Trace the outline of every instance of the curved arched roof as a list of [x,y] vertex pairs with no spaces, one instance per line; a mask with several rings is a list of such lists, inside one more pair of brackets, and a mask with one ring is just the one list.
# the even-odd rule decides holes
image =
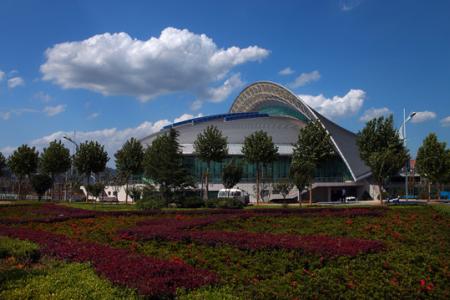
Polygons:
[[305,103],[302,99],[286,88],[276,83],[265,81],[261,81],[249,85],[237,96],[229,111],[230,113],[249,112],[255,112],[263,110],[264,107],[271,106],[285,106],[298,112],[308,120],[318,120],[330,135],[335,148],[347,166],[355,181],[365,178],[371,174],[370,170],[361,159],[359,154],[359,150],[356,144],[356,135],[353,133],[341,127],[320,114]]

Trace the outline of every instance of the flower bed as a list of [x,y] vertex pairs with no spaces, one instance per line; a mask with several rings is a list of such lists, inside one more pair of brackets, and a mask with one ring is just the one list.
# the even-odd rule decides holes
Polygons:
[[158,210],[142,211],[93,211],[49,203],[36,207],[21,207],[29,213],[26,217],[4,218],[0,220],[0,224],[23,224],[32,222],[41,223],[53,223],[66,221],[72,219],[93,218],[101,216],[117,217],[122,216],[145,216],[168,215],[182,215],[186,216],[193,215],[229,215],[245,217],[270,216],[276,217],[283,216],[320,217],[347,217],[370,216],[375,217],[384,215],[387,209],[373,208],[312,208],[276,209],[251,209],[238,211],[231,209],[209,209],[197,210],[175,211],[162,211]]
[[244,217],[255,216],[254,212],[249,214],[227,215],[215,215],[204,218],[188,219],[182,216],[177,216],[176,218],[149,220],[138,223],[137,227],[127,230],[123,230],[119,233],[121,238],[132,240],[144,240],[159,239],[175,241],[193,241],[210,245],[228,244],[243,249],[253,250],[268,249],[297,249],[310,253],[325,256],[355,256],[360,253],[374,252],[383,250],[384,246],[382,242],[369,240],[340,237],[318,236],[303,236],[284,234],[256,233],[246,232],[203,231],[191,230],[195,228],[208,225],[220,221]]
[[177,288],[193,289],[204,285],[216,283],[219,278],[213,273],[193,267],[179,260],[173,261],[166,261],[134,253],[124,249],[119,249],[95,243],[78,241],[64,236],[42,231],[22,228],[13,228],[0,226],[0,235],[32,241],[40,245],[43,254],[62,259],[77,262],[90,262],[98,273],[104,276],[114,283],[137,289],[140,294],[148,296],[173,296]]

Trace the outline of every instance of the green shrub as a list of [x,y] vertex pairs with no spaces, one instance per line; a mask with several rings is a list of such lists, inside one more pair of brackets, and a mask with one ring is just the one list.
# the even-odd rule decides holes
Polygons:
[[183,208],[199,208],[204,206],[205,204],[205,202],[200,197],[192,196],[190,197],[186,197],[179,200],[177,204],[179,204],[176,206]]
[[242,209],[245,205],[240,200],[233,198],[218,198],[216,199],[210,199],[206,201],[205,206],[209,208],[213,208],[232,209]]
[[12,256],[16,258],[17,260],[25,262],[34,262],[38,260],[40,256],[39,247],[35,244],[31,242],[14,239],[6,237],[0,237],[0,258],[3,258]]
[[162,197],[158,196],[150,196],[148,197],[144,197],[144,198],[137,201],[136,202],[136,206],[138,209],[145,210],[160,209],[164,207],[166,207],[166,203],[164,199]]
[[46,263],[43,268],[32,270],[26,273],[22,272],[21,276],[10,276],[4,280],[1,286],[0,299],[135,299],[137,298],[134,292],[127,289],[115,287],[105,279],[99,278],[88,264],[72,263],[68,264],[60,262],[51,261]]

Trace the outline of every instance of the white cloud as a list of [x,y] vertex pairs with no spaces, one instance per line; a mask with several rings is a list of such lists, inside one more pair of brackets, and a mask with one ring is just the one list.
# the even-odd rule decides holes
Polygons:
[[61,105],[51,106],[46,106],[43,111],[43,112],[47,114],[47,116],[52,117],[57,115],[65,111],[66,107],[66,105],[59,104]]
[[316,70],[309,73],[303,73],[298,76],[293,82],[289,84],[289,87],[293,88],[297,88],[305,85],[312,82],[319,80],[321,76],[319,72],[319,71]]
[[21,108],[17,109],[12,109],[8,111],[6,111],[0,112],[0,118],[6,121],[7,120],[8,120],[14,115],[19,116],[25,113],[38,113],[39,111],[35,109],[27,108]]
[[371,108],[365,111],[359,120],[363,122],[366,122],[371,120],[382,116],[386,116],[392,113],[387,107],[383,107],[381,108]]
[[19,86],[21,86],[25,84],[24,80],[20,77],[15,77],[8,79],[8,87],[11,89],[15,88]]
[[[110,165],[114,165],[114,154],[123,144],[127,140],[132,137],[139,139],[161,130],[165,126],[194,116],[188,114],[184,114],[176,119],[172,122],[166,119],[155,121],[157,122],[149,122],[147,121],[142,123],[136,127],[122,129],[112,128],[90,131],[77,131],[75,137],[73,137],[73,131],[58,131],[43,137],[35,139],[28,143],[29,145],[34,146],[39,150],[41,150],[54,140],[60,140],[65,143],[68,147],[74,146],[62,138],[65,136],[70,136],[74,138],[75,141],[80,142],[94,140],[105,146],[105,150],[108,152],[110,159]],[[11,153],[16,149],[9,146],[0,149],[2,153]],[[196,116],[200,116],[203,114],[199,114]]]
[[47,103],[51,101],[52,99],[52,97],[48,94],[42,91],[38,91],[40,92],[35,93],[33,97],[36,99],[37,99],[45,103]]
[[209,88],[203,93],[196,100],[191,103],[191,109],[196,110],[200,109],[205,101],[214,103],[218,103],[223,101],[233,92],[237,89],[243,86],[245,84],[241,80],[239,73],[233,75],[225,81],[222,85],[217,87]]
[[201,113],[200,113],[195,116],[191,114],[184,114],[179,117],[174,119],[174,123],[180,122],[194,118],[201,117],[204,115]]
[[442,126],[445,127],[450,127],[450,116],[448,116],[440,120]]
[[2,81],[5,77],[5,72],[4,72],[0,70],[0,81]]
[[278,72],[280,73],[277,74],[285,76],[287,75],[290,75],[294,73],[294,70],[289,67],[287,67],[285,68]]
[[93,112],[95,113],[91,113],[87,118],[89,120],[91,120],[97,118],[100,114],[101,113]]
[[330,118],[338,117],[342,117],[352,115],[359,111],[363,104],[365,99],[365,91],[358,89],[351,89],[346,95],[342,96],[335,96],[331,98],[327,98],[321,94],[316,96],[310,95],[297,95],[310,106],[316,110],[320,113]]
[[198,110],[202,107],[203,103],[203,101],[198,99],[196,99],[196,100],[192,102],[190,108],[194,111]]
[[238,65],[253,61],[260,61],[269,55],[269,51],[257,46],[252,46],[245,48],[234,47],[226,48],[219,48],[212,39],[203,34],[196,34],[189,31],[168,27],[162,31],[159,37],[153,37],[147,40],[141,40],[130,37],[127,33],[107,33],[96,35],[83,41],[69,42],[54,45],[46,51],[46,61],[41,67],[44,80],[51,81],[65,88],[82,88],[108,95],[131,95],[145,101],[160,95],[176,92],[193,92],[197,97],[208,91],[210,84],[223,80],[232,69]]
[[340,0],[339,5],[340,9],[343,11],[350,11],[357,7],[361,4],[363,0]]
[[4,120],[5,120],[5,121],[10,119],[11,115],[12,112],[10,111],[6,111],[8,112],[0,112],[0,118]]
[[414,123],[419,123],[434,119],[435,119],[437,115],[436,114],[435,112],[427,111],[422,111],[420,112],[416,112],[415,116],[411,119],[411,122]]
[[0,152],[6,157],[13,153],[16,148],[8,146],[2,148],[1,147]]

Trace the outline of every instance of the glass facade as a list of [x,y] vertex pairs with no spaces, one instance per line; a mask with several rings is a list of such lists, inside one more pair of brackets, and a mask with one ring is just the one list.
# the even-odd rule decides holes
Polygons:
[[[353,180],[346,166],[340,157],[336,156],[320,164],[315,173],[315,181],[322,182],[342,182],[348,180]],[[243,177],[241,183],[256,182],[256,168],[254,164],[247,163],[242,156],[232,156],[234,157],[229,157],[221,163],[211,162],[210,173],[210,183],[222,183],[222,174],[224,166],[234,159],[237,163],[241,163],[243,167]],[[263,167],[263,181],[275,182],[283,179],[287,179],[289,175],[289,171],[291,160],[291,156],[279,156],[278,160]],[[206,163],[194,156],[184,156],[184,164],[196,181],[201,183],[201,177],[206,168]]]
[[286,106],[276,105],[272,105],[268,106],[262,106],[257,110],[261,113],[265,113],[272,116],[290,116],[295,118],[304,122],[309,122],[308,118],[298,111]]

